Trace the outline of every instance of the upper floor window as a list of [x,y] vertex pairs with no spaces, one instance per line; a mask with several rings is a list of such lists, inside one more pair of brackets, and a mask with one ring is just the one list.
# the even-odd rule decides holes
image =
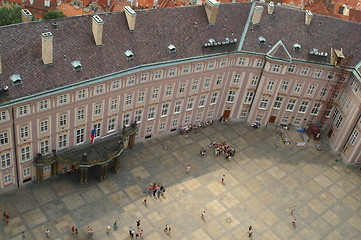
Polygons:
[[83,90],[78,90],[77,93],[77,100],[79,100],[87,98],[88,94],[88,90],[86,89],[81,89]]
[[333,80],[335,76],[335,72],[331,71],[330,71],[327,76],[328,81],[329,80]]
[[43,140],[39,142],[39,150],[42,155],[45,155],[49,153],[50,151],[50,147],[49,140],[47,139],[45,140]]
[[328,89],[326,87],[322,87],[320,94],[320,96],[321,98],[325,96],[327,92]]
[[345,102],[344,109],[347,110],[348,110],[349,106],[350,108],[351,103],[351,99],[347,99],[346,104]]
[[104,84],[100,84],[102,85],[97,85],[95,88],[95,95],[98,95],[104,93]]
[[218,96],[219,93],[217,92],[213,92],[211,98],[210,103],[211,105],[216,104]]
[[79,128],[81,129],[77,129],[76,132],[76,144],[79,144],[84,143],[85,137],[85,129],[83,128]]
[[296,68],[296,66],[294,65],[289,65],[287,69],[287,72],[292,73],[294,73]]
[[132,103],[133,97],[133,95],[131,94],[127,95],[126,94],[126,99],[125,103],[126,107],[127,107],[131,106],[133,102]]
[[230,103],[234,103],[235,98],[236,94],[236,91],[234,90],[230,90],[227,98],[227,102]]
[[5,111],[1,111],[0,114],[0,121],[4,121],[7,120],[7,112]]
[[264,62],[266,62],[262,59],[258,59],[257,62],[256,67],[263,67],[264,66]]
[[308,95],[313,95],[314,92],[316,87],[315,85],[310,85],[308,88],[307,92],[305,93]]
[[160,88],[156,88],[152,90],[152,100],[158,99],[159,89]]
[[58,149],[60,150],[66,148],[68,144],[68,136],[66,132],[65,134],[59,135],[58,138]]
[[148,120],[151,120],[155,118],[156,108],[155,106],[151,107],[150,107],[148,111]]
[[39,108],[40,112],[41,110],[45,110],[49,108],[49,101],[48,99],[44,99],[44,100],[39,101]]
[[176,75],[176,68],[170,68],[168,71],[168,77],[172,77]]
[[293,111],[294,107],[296,103],[296,99],[289,99],[289,101],[287,105],[286,110],[291,111]]
[[135,121],[138,123],[140,123],[142,119],[143,111],[142,109],[139,109],[135,111]]
[[135,75],[131,75],[133,76],[128,76],[127,79],[127,86],[131,86],[135,84]]
[[204,88],[209,88],[210,86],[211,78],[206,78],[204,84]]
[[203,70],[203,63],[197,63],[195,68],[195,72],[199,72]]
[[233,84],[240,84],[241,74],[235,74],[233,80]]
[[120,80],[116,80],[112,82],[112,90],[114,90],[120,88]]
[[229,59],[226,58],[222,59],[220,63],[220,67],[224,67],[227,66],[228,60]]
[[187,66],[183,66],[182,73],[182,74],[186,74],[190,73],[190,70],[191,66],[189,65],[185,65]]
[[181,83],[179,89],[179,93],[178,91],[179,94],[184,93],[185,93],[185,91],[186,83]]
[[220,76],[217,76],[216,84],[214,85],[219,86],[220,86],[222,82],[223,78],[223,75],[219,75]]
[[2,132],[4,133],[0,133],[0,146],[1,146],[5,145],[9,143],[8,134],[7,132]]
[[317,115],[321,107],[321,103],[315,103],[311,110],[310,114],[313,115]]
[[198,89],[199,81],[198,80],[194,80],[192,84],[192,86],[191,90],[193,91],[197,91]]
[[26,162],[31,160],[30,146],[29,148],[29,146],[25,146],[25,147],[20,148],[21,160],[21,162]]
[[273,81],[268,81],[268,84],[266,90],[268,91],[272,91],[275,84],[275,82]]
[[40,133],[43,133],[48,131],[48,120],[43,120],[45,121],[41,121],[40,124]]
[[66,126],[67,124],[67,114],[63,114],[59,116],[59,126],[62,127]]
[[110,105],[110,111],[115,111],[118,107],[118,99],[112,99]]
[[138,103],[140,103],[144,102],[145,95],[145,91],[140,91],[142,92],[138,92]]
[[85,109],[79,109],[77,112],[77,121],[79,122],[85,120]]
[[194,105],[195,98],[193,97],[192,97],[188,99],[186,110],[192,110]]
[[294,90],[295,93],[300,93],[303,85],[302,83],[296,83]]
[[29,137],[29,127],[27,126],[23,126],[25,127],[20,127],[20,139],[25,139]]
[[319,69],[316,69],[314,73],[314,77],[319,78],[320,78],[323,71]]
[[303,67],[300,73],[302,75],[307,75],[309,71],[309,68],[307,67]]
[[154,75],[154,79],[157,80],[162,78],[163,74],[163,70],[159,70],[155,71]]
[[68,94],[63,94],[65,95],[60,95],[59,98],[59,105],[67,104],[69,100],[68,98]]
[[269,98],[265,96],[263,96],[260,103],[259,108],[260,109],[266,109],[269,101]]
[[176,100],[175,106],[174,113],[180,113],[182,108],[183,102],[182,100],[178,100],[177,102]]
[[360,132],[356,129],[355,128],[350,137],[350,140],[349,141],[351,145],[353,145],[358,137],[359,133]]
[[173,85],[169,85],[171,86],[167,86],[166,89],[165,95],[166,97],[170,97],[172,94],[173,89]]
[[281,86],[281,90],[283,91],[287,91],[288,90],[289,84],[291,82],[287,81],[283,81],[283,82]]
[[142,73],[141,76],[140,81],[141,83],[146,82],[149,80],[149,74],[147,73]]
[[353,89],[354,92],[357,93],[360,87],[361,86],[357,83],[356,83]]
[[278,64],[274,64],[272,70],[272,72],[278,73],[279,71],[280,73],[281,65]]
[[278,109],[280,109],[283,101],[283,97],[281,96],[277,96],[275,100],[273,108]]
[[102,114],[102,104],[96,104],[95,107],[94,112],[95,116],[98,116]]
[[250,104],[251,103],[253,99],[254,93],[253,91],[248,91],[245,97],[245,102],[243,103],[248,104]]
[[258,84],[259,76],[256,76],[256,75],[252,77],[251,84],[249,85],[253,86],[256,86]]
[[336,128],[339,128],[343,120],[344,119],[342,115],[340,114],[335,124]]
[[240,57],[239,59],[238,57],[237,65],[241,66],[245,66],[246,62],[246,58]]
[[299,111],[297,112],[301,113],[305,113],[306,112],[308,107],[309,101],[307,101],[303,100],[301,103],[300,108],[299,106]]
[[163,117],[168,115],[169,108],[169,104],[168,103],[164,103],[162,106],[161,116]]
[[11,157],[10,158],[10,153],[8,152],[9,153],[2,154],[0,155],[1,161],[1,165],[2,169],[6,169],[12,166]]
[[199,101],[198,107],[201,108],[199,107],[204,107],[205,106],[206,98],[207,100],[207,95],[201,95]]
[[26,105],[18,107],[18,115],[21,116],[27,115],[29,112],[28,107],[29,106]]
[[215,67],[215,60],[211,60],[213,61],[208,62],[208,69],[214,69]]

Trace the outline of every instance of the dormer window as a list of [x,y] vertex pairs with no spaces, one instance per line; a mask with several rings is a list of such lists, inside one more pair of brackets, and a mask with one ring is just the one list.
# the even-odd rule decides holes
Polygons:
[[22,79],[20,75],[18,74],[14,74],[10,76],[10,80],[11,80],[14,86],[19,85],[23,84],[22,83]]
[[297,43],[293,45],[295,51],[300,51],[301,49],[301,45]]
[[266,44],[266,39],[264,37],[260,37],[258,38],[259,44]]
[[132,51],[131,50],[127,50],[123,53],[125,53],[127,60],[131,60],[134,59],[134,55]]
[[74,70],[77,71],[81,71],[82,69],[82,65],[80,61],[75,61],[71,62],[72,65]]
[[171,44],[171,45],[168,46],[168,51],[171,55],[171,53],[175,53],[176,51],[176,47],[175,46]]

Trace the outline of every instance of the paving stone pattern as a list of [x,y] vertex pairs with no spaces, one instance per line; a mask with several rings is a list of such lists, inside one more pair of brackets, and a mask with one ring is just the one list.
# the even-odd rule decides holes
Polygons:
[[[0,195],[0,210],[5,211],[11,216],[10,223],[0,222],[0,239],[21,239],[21,232],[26,231],[26,239],[46,239],[45,233],[46,229],[50,230],[51,239],[74,239],[70,229],[74,224],[79,230],[79,239],[88,239],[87,226],[91,227],[95,233],[92,239],[130,239],[128,230],[131,225],[137,231],[135,221],[140,219],[144,234],[143,239],[156,240],[160,239],[203,240],[213,239],[220,240],[248,239],[248,227],[252,224],[254,231],[253,240],[301,239],[310,240],[315,239],[334,240],[347,239],[361,239],[361,175],[357,168],[348,167],[338,161],[338,157],[330,153],[326,143],[322,151],[316,151],[314,143],[310,142],[304,147],[297,147],[293,144],[302,137],[294,130],[290,130],[290,138],[295,141],[289,145],[275,146],[275,129],[253,129],[246,123],[235,123],[226,125],[215,123],[202,129],[195,134],[191,133],[188,138],[177,133],[173,133],[141,143],[137,143],[133,150],[126,150],[121,161],[121,170],[116,174],[109,172],[108,179],[99,183],[96,177],[96,167],[90,171],[88,185],[78,185],[79,173],[72,173],[54,180],[49,180],[42,184],[29,183],[25,187]],[[231,161],[227,161],[223,155],[215,157],[208,145],[214,139],[235,145],[236,155]],[[148,196],[147,206],[143,206],[144,186],[156,181],[166,186],[165,196],[158,199]],[[292,205],[296,205],[295,216],[297,220],[296,229],[292,225],[290,212]],[[106,234],[106,227],[113,224],[114,220],[118,221],[118,230],[111,229],[110,234]],[[166,223],[172,228],[170,235],[162,231]],[[201,147],[207,148],[207,154],[203,158],[199,153]],[[222,174],[226,175],[225,184],[220,183]],[[188,163],[191,167],[189,174],[185,173]],[[206,211],[205,219],[200,218],[202,211]],[[167,141],[167,150],[163,149]]]

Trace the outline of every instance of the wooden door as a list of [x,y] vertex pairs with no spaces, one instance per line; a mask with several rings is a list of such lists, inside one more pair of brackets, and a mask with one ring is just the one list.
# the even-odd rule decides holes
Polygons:
[[270,123],[275,123],[276,117],[277,116],[271,116],[269,120]]
[[330,129],[327,136],[329,137],[327,138],[331,138],[333,131],[334,130]]
[[231,110],[227,109],[228,110],[224,110],[223,118],[224,117],[225,118],[229,118],[230,116],[230,114]]

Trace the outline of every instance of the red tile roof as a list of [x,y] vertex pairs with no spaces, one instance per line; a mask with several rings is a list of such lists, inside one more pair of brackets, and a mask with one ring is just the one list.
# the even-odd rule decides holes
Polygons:
[[84,8],[81,8],[77,9],[73,6],[68,3],[62,3],[61,5],[57,7],[58,10],[63,12],[66,16],[70,17],[75,16],[79,16],[88,14],[92,14],[91,13],[90,11],[84,11]]

